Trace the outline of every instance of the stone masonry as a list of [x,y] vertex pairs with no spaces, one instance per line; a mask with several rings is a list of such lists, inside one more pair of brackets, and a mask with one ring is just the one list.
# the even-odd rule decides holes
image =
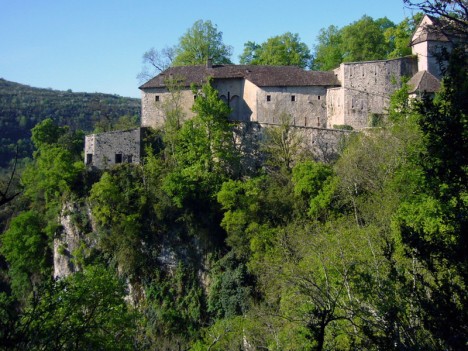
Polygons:
[[[428,92],[433,93],[439,88],[440,66],[435,58],[442,48],[450,49],[450,38],[432,31],[439,20],[425,16],[413,36],[411,41],[413,56],[389,60],[343,63],[333,71],[325,72],[309,71],[290,66],[216,65],[211,64],[194,66],[170,67],[141,86],[142,96],[142,127],[159,128],[164,125],[166,112],[176,107],[181,108],[185,119],[194,117],[191,108],[196,97],[196,88],[210,79],[221,99],[227,103],[232,110],[230,120],[240,123],[252,123],[258,127],[250,129],[261,134],[262,127],[280,124],[281,116],[287,114],[293,123],[306,137],[308,147],[320,155],[320,147],[329,150],[338,147],[341,137],[347,133],[340,129],[344,127],[358,131],[375,125],[386,116],[391,94],[400,87],[403,77],[409,79],[411,94]],[[101,169],[121,163],[139,163],[141,155],[142,128],[134,130],[90,135],[86,137],[85,154],[85,163]],[[178,89],[171,89],[174,81]],[[322,160],[328,158],[323,154]]]

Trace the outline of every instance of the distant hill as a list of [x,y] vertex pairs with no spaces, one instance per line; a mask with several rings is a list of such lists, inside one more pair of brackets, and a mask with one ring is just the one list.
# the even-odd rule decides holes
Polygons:
[[39,122],[47,118],[51,118],[58,124],[62,126],[67,125],[74,130],[79,129],[90,132],[96,129],[102,131],[111,129],[122,116],[139,124],[141,109],[140,99],[123,97],[115,95],[96,93],[75,93],[70,90],[66,91],[61,91],[49,89],[36,88],[13,82],[0,78],[0,167],[5,167],[15,154],[17,144],[20,157],[32,156],[33,147],[30,140],[31,134],[30,130]]

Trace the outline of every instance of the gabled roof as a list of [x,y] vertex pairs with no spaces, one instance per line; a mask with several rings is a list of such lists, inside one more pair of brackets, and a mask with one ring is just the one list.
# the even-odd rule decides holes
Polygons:
[[427,71],[419,71],[407,82],[410,88],[409,93],[423,92],[432,93],[437,92],[440,88],[440,81],[433,75]]
[[276,86],[280,87],[291,86],[338,86],[339,82],[333,72],[307,71],[295,66],[270,66],[248,65],[216,65],[209,67],[201,64],[196,66],[181,66],[169,68],[139,87],[142,90],[150,88],[162,88],[166,87],[166,80],[172,77],[176,79],[180,79],[183,86],[187,87],[193,84],[203,84],[210,76],[214,79],[245,79],[260,87],[271,87]]
[[441,23],[440,19],[426,14],[422,19],[416,29],[412,37],[411,44],[412,45],[427,41],[432,41],[449,42],[450,38],[446,34],[442,32],[443,25]]

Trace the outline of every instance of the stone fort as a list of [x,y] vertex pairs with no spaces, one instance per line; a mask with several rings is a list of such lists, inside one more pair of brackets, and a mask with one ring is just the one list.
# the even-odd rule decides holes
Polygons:
[[172,67],[162,72],[141,86],[142,96],[142,106],[141,129],[87,135],[85,142],[85,161],[87,165],[103,169],[119,163],[139,163],[142,151],[142,136],[144,129],[161,127],[165,121],[165,107],[173,97],[173,93],[168,85],[169,81],[176,79],[179,87],[178,103],[187,119],[193,116],[191,108],[196,97],[191,88],[192,84],[200,86],[210,78],[219,95],[231,108],[230,120],[249,126],[254,133],[261,133],[263,127],[280,124],[280,115],[287,114],[291,119],[291,124],[301,130],[306,139],[306,144],[317,153],[336,147],[341,135],[346,132],[343,128],[359,131],[374,126],[375,121],[386,117],[391,94],[400,87],[403,77],[409,78],[410,94],[433,93],[440,88],[441,69],[436,57],[443,48],[450,48],[451,43],[448,37],[432,30],[438,20],[426,15],[411,38],[412,56],[398,59],[343,63],[332,72],[309,71],[292,66],[224,65],[212,65],[210,61],[205,65]]

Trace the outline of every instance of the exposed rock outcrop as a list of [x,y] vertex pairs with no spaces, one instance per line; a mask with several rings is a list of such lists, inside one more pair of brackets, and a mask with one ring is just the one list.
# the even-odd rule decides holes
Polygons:
[[80,270],[80,262],[85,257],[87,252],[95,245],[94,240],[86,233],[89,233],[91,224],[91,214],[88,206],[73,202],[68,202],[63,205],[59,220],[61,226],[55,237],[54,242],[53,260],[54,262],[54,278],[60,278],[65,277],[75,272]]

